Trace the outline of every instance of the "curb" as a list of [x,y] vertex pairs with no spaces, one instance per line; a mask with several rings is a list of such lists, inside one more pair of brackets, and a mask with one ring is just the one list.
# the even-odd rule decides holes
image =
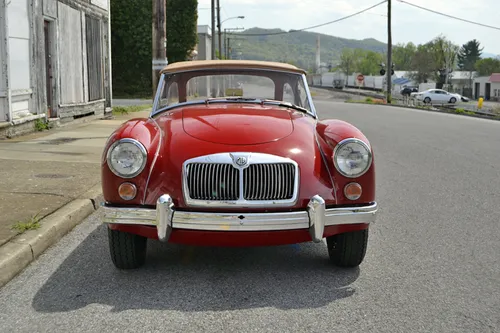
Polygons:
[[41,227],[36,230],[31,230],[17,236],[1,247],[0,248],[0,289],[26,268],[29,264],[35,260],[47,249],[56,243],[91,214],[96,211],[99,207],[97,203],[101,194],[100,184],[93,187],[89,190],[81,197],[70,202],[44,218],[40,221]]
[[458,113],[450,111],[435,109],[428,109],[409,106],[404,105],[390,104],[365,103],[347,102],[346,101],[343,103],[352,104],[377,105],[392,107],[396,107],[417,110],[429,112],[432,112],[448,114],[452,115],[469,117],[485,119],[487,120],[500,121],[500,118],[498,118],[494,116],[490,116],[479,114],[474,114],[474,115],[462,113]]

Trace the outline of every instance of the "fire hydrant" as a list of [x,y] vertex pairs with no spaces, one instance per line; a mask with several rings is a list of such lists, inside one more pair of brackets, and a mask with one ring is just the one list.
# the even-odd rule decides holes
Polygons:
[[478,109],[482,109],[484,99],[482,98],[484,97],[480,97],[478,101]]

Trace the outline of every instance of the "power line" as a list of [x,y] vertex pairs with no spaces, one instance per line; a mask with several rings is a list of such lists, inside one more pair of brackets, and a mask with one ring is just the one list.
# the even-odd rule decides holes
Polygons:
[[403,0],[396,0],[398,1],[405,4],[424,10],[430,12],[447,17],[454,19],[472,24],[481,26],[497,30],[500,30],[500,27],[497,27],[484,24],[464,19],[450,15],[446,14],[436,11],[423,7],[407,2]]
[[[296,32],[303,31],[320,27],[331,24],[336,23],[340,21],[345,20],[354,16],[358,15],[367,11],[383,4],[387,2],[387,0],[385,0],[381,2],[362,10],[355,13],[335,20],[328,22],[309,27],[304,28],[295,30],[278,32],[272,33],[250,34],[239,33],[239,35],[246,36],[264,36],[279,35],[288,34]],[[235,34],[237,33],[233,33],[231,34]]]
[[225,9],[224,5],[223,7],[222,5],[221,7],[224,12],[226,16],[226,17],[230,17]]

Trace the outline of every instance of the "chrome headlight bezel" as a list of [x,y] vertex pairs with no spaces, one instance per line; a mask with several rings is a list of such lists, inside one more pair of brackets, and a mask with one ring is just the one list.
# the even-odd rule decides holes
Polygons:
[[[107,152],[106,158],[107,164],[110,170],[117,176],[121,178],[128,179],[133,178],[140,174],[144,169],[147,163],[147,151],[145,147],[138,141],[134,139],[129,138],[126,138],[115,141],[109,148]],[[114,149],[121,144],[125,143],[129,143],[135,145],[139,150],[143,158],[143,162],[137,171],[131,174],[122,174],[115,169],[111,160],[111,155]]]
[[[349,178],[357,178],[363,176],[370,168],[372,164],[373,157],[370,145],[362,140],[355,138],[349,138],[342,140],[338,143],[334,149],[333,154],[333,160],[335,168],[342,176]],[[368,162],[366,168],[360,173],[353,175],[346,174],[339,166],[337,160],[337,155],[338,151],[346,145],[346,144],[355,143],[361,146],[367,151],[368,155]]]

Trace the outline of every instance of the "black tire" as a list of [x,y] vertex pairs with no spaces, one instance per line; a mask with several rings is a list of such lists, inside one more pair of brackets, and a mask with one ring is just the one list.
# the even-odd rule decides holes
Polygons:
[[363,262],[366,252],[367,247],[369,230],[367,229],[361,231],[349,232],[327,237],[327,244],[330,261],[336,266],[345,267],[357,267]]
[[120,269],[134,269],[140,267],[145,264],[147,248],[147,238],[137,235],[120,231],[114,230],[108,228],[108,232],[109,246],[111,258],[115,266]]
[[431,101],[432,100],[428,97],[427,96],[424,100],[424,103],[429,104]]
[[452,97],[450,100],[450,103],[454,104],[454,102],[455,104],[457,100],[456,99],[456,98]]

